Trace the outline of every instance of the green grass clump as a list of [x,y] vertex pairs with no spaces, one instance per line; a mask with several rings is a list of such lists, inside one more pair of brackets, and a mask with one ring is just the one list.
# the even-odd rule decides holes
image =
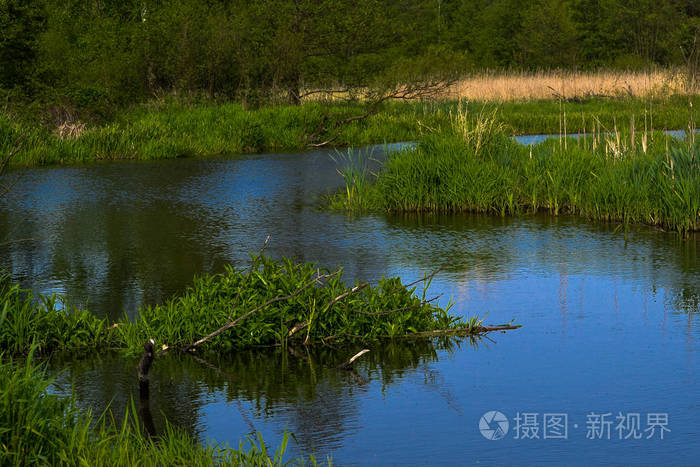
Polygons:
[[[15,165],[35,165],[64,164],[123,159],[148,160],[219,155],[231,155],[262,152],[298,151],[310,148],[309,144],[333,138],[337,128],[330,126],[324,131],[318,131],[323,122],[364,114],[365,110],[361,105],[325,105],[310,103],[299,106],[277,106],[248,111],[237,103],[184,105],[175,101],[151,106],[139,107],[121,114],[106,124],[89,126],[76,137],[61,137],[46,127],[17,122],[0,113],[0,154],[7,154],[20,136],[24,135],[23,150],[11,161]],[[340,135],[332,141],[337,145],[364,145],[387,140],[395,141],[411,139],[418,129],[412,112],[389,112],[343,126]]]
[[[381,278],[376,286],[356,284],[361,288],[354,291],[342,281],[341,271],[330,272],[305,263],[298,264],[288,259],[276,261],[264,256],[256,256],[250,273],[229,267],[221,274],[198,277],[184,293],[159,305],[143,306],[134,320],[124,319],[111,325],[86,311],[67,306],[59,306],[62,302],[55,298],[40,298],[37,302],[31,293],[11,284],[7,276],[0,279],[0,309],[5,320],[0,330],[0,346],[12,354],[26,353],[34,341],[38,343],[42,352],[69,351],[76,353],[110,348],[123,350],[131,354],[141,354],[145,340],[153,338],[159,346],[181,349],[271,300],[297,293],[294,297],[274,302],[242,319],[239,324],[218,335],[205,344],[206,350],[222,352],[254,346],[271,346],[293,341],[317,343],[330,338],[334,341],[367,340],[402,337],[425,331],[461,328],[478,333],[479,320],[462,321],[436,305],[415,293],[415,287],[406,288],[398,278]],[[301,324],[307,324],[304,328],[290,336],[290,330]],[[331,275],[323,281],[315,281],[319,273]]]
[[675,140],[658,132],[620,132],[615,130],[577,139],[554,139],[532,147],[518,144],[508,137],[493,115],[483,114],[466,120],[457,113],[452,117],[453,125],[428,133],[417,146],[391,154],[378,174],[365,174],[362,180],[346,180],[346,192],[337,194],[330,202],[331,207],[354,210],[481,212],[501,215],[542,211],[557,215],[565,213],[574,214],[597,220],[655,225],[681,232],[700,230],[700,142],[691,137],[684,140]]
[[94,420],[90,413],[79,412],[74,399],[53,394],[48,389],[52,381],[47,379],[43,369],[32,363],[32,351],[24,362],[9,360],[0,355],[0,465],[99,465],[122,466],[145,465],[260,465],[271,466],[284,465],[283,458],[288,438],[286,434],[278,452],[271,452],[259,435],[257,439],[249,438],[246,446],[242,442],[237,450],[207,443],[202,445],[178,428],[168,425],[163,434],[157,438],[144,436],[135,407],[128,409],[123,421],[118,427],[109,411]]
[[69,306],[56,296],[36,296],[30,291],[21,289],[17,284],[13,284],[7,275],[1,274],[0,279],[0,340],[0,349],[12,355],[26,353],[36,340],[39,352],[46,353],[57,351],[65,351],[85,352],[95,348],[105,348],[118,345],[118,336],[111,333],[105,320],[100,320],[88,311]]

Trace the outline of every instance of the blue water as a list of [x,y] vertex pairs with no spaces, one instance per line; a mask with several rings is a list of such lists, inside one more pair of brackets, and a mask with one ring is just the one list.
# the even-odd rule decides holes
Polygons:
[[[537,135],[525,135],[515,136],[514,139],[520,143],[526,145],[541,143],[549,139],[555,139],[561,136],[558,134],[539,134]],[[674,138],[681,139],[685,138],[686,134],[686,130],[667,130],[663,132]],[[574,138],[591,137],[592,133],[574,133],[566,135],[569,137]],[[700,134],[700,129],[695,129],[694,132]]]
[[[643,464],[694,465],[700,457],[700,385],[700,260],[697,234],[686,238],[637,225],[627,235],[617,226],[566,217],[528,216],[506,218],[471,215],[354,216],[318,211],[318,197],[342,186],[330,153],[257,155],[245,158],[111,164],[25,170],[11,198],[0,202],[0,238],[34,238],[0,247],[0,264],[26,286],[42,292],[58,291],[105,317],[137,313],[139,304],[158,302],[186,287],[195,273],[220,271],[227,262],[243,267],[268,233],[273,237],[267,253],[344,268],[349,279],[375,280],[384,273],[411,281],[443,264],[428,295],[444,294],[439,303],[455,300],[453,312],[465,316],[479,315],[492,324],[514,321],[524,326],[519,330],[489,335],[479,341],[405,343],[372,346],[351,376],[333,368],[360,348],[316,349],[311,352],[256,351],[224,356],[207,366],[190,358],[157,360],[154,366],[151,409],[156,431],[163,430],[165,418],[200,438],[234,445],[250,431],[260,431],[269,445],[278,445],[286,428],[297,436],[287,456],[312,454],[340,465],[429,464],[570,464],[574,465]],[[108,404],[119,414],[135,393],[134,362],[113,355],[55,363],[58,390],[74,392],[80,404],[101,412]],[[489,440],[478,430],[481,417],[493,409],[505,414],[510,428],[502,440]],[[544,414],[566,414],[568,421],[566,439],[542,439]],[[642,439],[618,439],[616,415],[639,417]],[[608,412],[612,439],[587,439],[589,422]],[[535,419],[540,439],[516,439],[516,415]],[[657,431],[647,440],[648,416],[667,418],[663,441]]]

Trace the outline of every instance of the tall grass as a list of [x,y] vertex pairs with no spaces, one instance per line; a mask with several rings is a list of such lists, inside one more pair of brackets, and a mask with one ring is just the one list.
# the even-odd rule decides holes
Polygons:
[[259,435],[257,439],[249,438],[236,449],[206,443],[200,444],[178,428],[168,425],[163,434],[156,439],[144,436],[135,407],[131,404],[120,426],[115,423],[109,411],[96,418],[89,412],[83,413],[77,409],[74,399],[53,394],[48,391],[50,383],[41,367],[33,364],[31,351],[25,361],[10,360],[0,355],[0,465],[108,465],[112,466],[155,465],[257,465],[273,466],[286,465],[283,458],[288,440],[287,434],[277,452],[271,452]]
[[343,177],[345,185],[345,191],[344,196],[339,196],[332,199],[338,209],[357,210],[365,210],[371,207],[377,201],[369,198],[374,192],[369,186],[376,175],[370,168],[371,162],[378,162],[374,158],[374,151],[371,149],[356,149],[350,148],[345,151],[336,151],[335,155],[331,157],[338,166],[338,174]]
[[[8,153],[20,134],[26,134],[23,150],[12,160],[15,165],[65,164],[104,160],[127,159],[147,160],[224,154],[229,155],[267,151],[296,151],[309,148],[309,136],[316,132],[328,116],[341,119],[351,115],[362,115],[366,109],[359,104],[324,104],[313,102],[297,106],[279,106],[248,110],[235,103],[218,104],[208,103],[186,104],[175,101],[159,101],[123,112],[107,123],[82,127],[80,132],[61,134],[46,127],[21,122],[0,113],[0,154]],[[452,126],[451,118],[462,105],[456,101],[439,102],[386,102],[377,114],[346,124],[334,142],[335,146],[358,146],[388,142],[415,141],[429,131]],[[700,107],[700,97],[664,96],[652,99],[623,98],[619,99],[588,99],[566,104],[569,127],[574,132],[584,131],[594,115],[606,126],[613,126],[614,120],[628,121],[632,115],[641,123],[646,112],[653,116],[655,128],[682,128],[686,126],[688,100]],[[496,120],[510,134],[533,133],[558,133],[561,109],[559,102],[550,99],[543,101],[514,101],[499,103],[469,102],[469,113],[481,110],[490,114],[495,107],[499,109]]]
[[[266,257],[256,257],[253,272],[246,282],[247,273],[228,267],[224,273],[195,278],[193,285],[181,295],[158,305],[142,307],[137,318],[130,320],[126,317],[110,326],[87,311],[63,305],[54,297],[39,297],[38,301],[28,292],[11,283],[7,275],[0,280],[0,309],[5,320],[0,329],[0,347],[12,354],[26,353],[34,341],[38,343],[42,352],[69,351],[76,353],[98,349],[115,348],[134,354],[141,354],[144,341],[154,338],[159,346],[183,348],[270,300],[292,294],[317,276],[319,269],[311,264],[298,264],[288,259],[274,261]],[[277,345],[296,340],[308,342],[366,340],[400,337],[424,331],[472,327],[449,313],[449,306],[445,309],[437,306],[415,293],[415,286],[406,288],[398,278],[381,278],[376,286],[366,286],[354,292],[343,282],[341,271],[337,271],[320,286],[307,287],[291,299],[276,302],[246,317],[241,323],[207,342],[206,349],[213,351],[226,351],[248,347]],[[300,324],[306,325],[301,332],[289,333]],[[347,293],[346,297],[334,304],[333,299]]]
[[370,208],[392,211],[474,211],[503,215],[527,212],[546,211],[555,215],[570,213],[598,220],[649,224],[684,232],[700,229],[700,147],[692,135],[680,142],[659,132],[643,131],[636,135],[632,124],[628,132],[620,130],[617,125],[607,128],[598,122],[596,134],[577,138],[553,140],[534,146],[519,145],[500,131],[493,131],[492,116],[476,115],[470,119],[458,113],[453,119],[453,125],[427,134],[416,148],[400,151],[390,156],[373,184],[360,184],[370,192],[358,196],[375,201]]

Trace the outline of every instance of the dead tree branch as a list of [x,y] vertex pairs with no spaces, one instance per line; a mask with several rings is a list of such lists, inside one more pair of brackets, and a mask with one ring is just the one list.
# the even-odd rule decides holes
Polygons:
[[369,349],[363,349],[352,357],[347,361],[337,367],[339,369],[347,370],[351,369],[354,362],[359,358],[370,351]]
[[412,282],[404,286],[406,289],[421,282],[424,282],[429,283],[440,271],[444,269],[444,265],[439,267],[429,275],[426,276],[422,278]]
[[442,297],[442,294],[428,300],[426,300],[416,304],[394,309],[385,311],[373,312],[368,312],[360,310],[353,310],[355,313],[372,316],[379,316],[386,315],[398,312],[405,311],[423,306],[424,305],[432,302]]
[[[317,148],[328,146],[337,140],[342,133],[344,126],[352,122],[362,120],[376,114],[383,103],[389,100],[414,100],[434,98],[453,84],[455,80],[439,80],[435,79],[412,84],[407,84],[396,86],[387,90],[369,94],[369,103],[364,113],[343,118],[337,116],[333,114],[328,114],[323,117],[316,131],[308,136],[308,147]],[[328,133],[333,133],[330,137],[323,141],[316,141],[320,136]]]
[[497,326],[478,326],[470,328],[464,328],[450,329],[426,331],[419,332],[406,335],[405,337],[417,337],[434,336],[445,335],[474,334],[484,334],[490,332],[503,331],[519,329],[522,325],[501,325]]
[[350,295],[355,293],[363,289],[369,285],[369,283],[362,283],[345,292],[332,299],[324,309],[327,311],[331,309],[336,303]]

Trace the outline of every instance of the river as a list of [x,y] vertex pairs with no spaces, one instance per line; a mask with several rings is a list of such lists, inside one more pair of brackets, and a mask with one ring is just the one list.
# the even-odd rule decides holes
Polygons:
[[[0,201],[0,240],[24,240],[0,246],[0,264],[22,285],[43,293],[58,293],[106,318],[137,314],[140,305],[158,303],[183,290],[196,274],[222,271],[226,263],[245,268],[268,234],[272,237],[266,253],[344,268],[346,279],[375,281],[383,275],[398,276],[408,283],[441,266],[428,295],[441,295],[442,306],[453,300],[455,314],[484,316],[487,324],[517,322],[523,328],[477,340],[443,340],[377,344],[352,373],[339,372],[332,366],[360,349],[352,347],[241,352],[207,363],[179,356],[157,360],[152,370],[151,409],[155,431],[162,431],[166,418],[201,439],[236,445],[248,432],[259,430],[270,445],[278,445],[285,430],[295,434],[288,456],[300,453],[333,458],[334,464],[582,464],[625,463],[691,465],[699,458],[700,386],[700,258],[697,233],[688,238],[637,225],[627,234],[619,226],[563,216],[494,217],[478,215],[350,215],[319,210],[320,197],[341,187],[334,150],[301,154],[269,154],[230,158],[191,159],[151,162],[120,162],[11,171],[6,177],[17,179],[9,198]],[[56,390],[75,393],[80,404],[99,412],[109,404],[120,414],[136,391],[135,362],[110,354],[52,364]],[[383,158],[382,146],[367,151],[374,158]]]

